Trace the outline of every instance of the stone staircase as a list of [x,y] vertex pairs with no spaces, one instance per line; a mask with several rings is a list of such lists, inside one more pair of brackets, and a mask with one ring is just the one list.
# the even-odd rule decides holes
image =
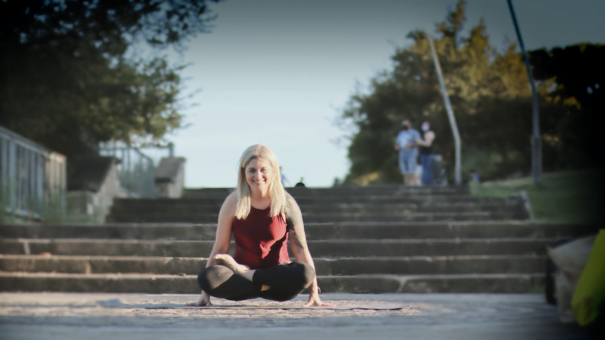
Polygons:
[[[594,233],[599,227],[590,225],[533,222],[529,220],[528,204],[522,195],[507,197],[474,197],[463,187],[410,188],[386,186],[342,187],[325,189],[293,188],[288,190],[297,200],[303,212],[309,247],[315,261],[320,286],[324,292],[360,292],[375,293],[398,292],[528,292],[542,289],[546,264],[545,245],[563,239]],[[213,244],[218,210],[230,189],[190,189],[179,199],[120,199],[114,203],[108,224],[100,225],[0,225],[0,291],[138,292],[159,293],[199,293],[196,277],[205,265]]]
[[[432,221],[473,221],[524,219],[529,217],[521,196],[505,197],[474,197],[469,195],[466,187],[406,188],[402,186],[377,186],[375,187],[343,187],[320,189],[294,188],[287,189],[296,199],[301,208],[306,223],[324,223],[350,221],[384,222],[395,221],[425,222]],[[109,220],[117,222],[175,222],[216,223],[220,207],[226,196],[230,193],[230,189],[216,188],[218,189],[187,189],[183,198],[178,200],[164,199],[123,199],[114,204]]]

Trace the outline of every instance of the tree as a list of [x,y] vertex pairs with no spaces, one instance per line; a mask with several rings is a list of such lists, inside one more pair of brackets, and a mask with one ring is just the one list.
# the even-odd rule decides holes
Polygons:
[[207,8],[207,3],[219,0],[141,0],[121,1],[99,0],[82,1],[78,0],[6,0],[0,2],[0,124],[73,159],[94,151],[100,141],[119,140],[129,143],[135,138],[157,140],[181,124],[178,99],[181,67],[170,67],[162,57],[139,61],[128,57],[128,48],[134,44],[145,42],[155,50],[161,50],[171,46],[181,52],[187,39],[199,33],[208,32],[210,22],[215,18]]
[[548,138],[549,142],[557,148],[561,160],[569,165],[600,166],[605,165],[605,140],[600,136],[602,123],[602,116],[605,112],[605,68],[601,65],[605,59],[605,45],[588,44],[584,43],[563,48],[555,48],[549,51],[542,49],[530,52],[530,61],[533,67],[534,77],[540,81],[554,79],[557,87],[546,96],[550,102],[556,103],[563,107],[565,112],[561,116],[559,120],[550,124],[554,131]]
[[[443,22],[436,25],[437,37],[434,41],[444,75],[446,85],[461,134],[463,150],[463,169],[478,168],[485,179],[503,176],[519,170],[528,172],[530,163],[531,109],[531,94],[528,77],[521,56],[516,50],[516,45],[512,43],[501,53],[490,44],[483,18],[471,29],[468,37],[463,37],[461,33],[465,20],[465,1],[460,0]],[[393,149],[394,140],[401,127],[400,123],[403,118],[409,118],[415,126],[428,119],[437,136],[435,143],[436,153],[443,154],[446,167],[452,168],[454,161],[454,143],[444,106],[425,33],[421,31],[413,31],[408,34],[413,43],[408,47],[397,49],[393,57],[393,70],[380,72],[372,81],[368,93],[358,93],[352,96],[341,117],[341,122],[352,122],[356,129],[349,136],[351,142],[348,155],[352,162],[347,181],[362,184],[377,182],[401,182],[401,177],[397,164],[397,155]],[[552,75],[542,77],[538,85],[540,95],[541,129],[546,139],[544,145],[544,162],[547,170],[561,163],[559,147],[551,142],[558,134],[557,125],[569,110],[550,97],[553,87],[558,87],[557,78]]]

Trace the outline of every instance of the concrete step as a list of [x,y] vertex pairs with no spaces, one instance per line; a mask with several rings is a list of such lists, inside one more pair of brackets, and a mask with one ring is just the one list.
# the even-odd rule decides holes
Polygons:
[[560,223],[533,221],[512,221],[473,221],[439,222],[345,222],[323,225],[305,224],[305,229],[308,235],[308,239],[323,240],[336,238],[341,239],[445,239],[451,240],[460,239],[490,239],[509,238],[530,239],[541,238],[564,239],[580,237],[597,233],[603,227],[597,224],[577,223]]
[[[413,204],[420,205],[443,204],[480,204],[503,205],[516,205],[523,201],[520,196],[495,197],[462,195],[437,195],[425,196],[413,195],[402,197],[387,195],[320,195],[316,196],[300,196],[294,197],[300,206],[306,205],[325,204],[372,204],[376,205],[381,204]],[[131,207],[161,207],[165,208],[181,206],[202,206],[207,205],[220,207],[223,202],[225,197],[211,198],[189,198],[185,197],[180,199],[170,199],[156,198],[152,199],[118,198],[114,200],[114,204],[119,206],[124,205]]]
[[294,196],[303,194],[308,195],[312,194],[321,195],[328,193],[349,194],[361,194],[363,195],[375,193],[383,193],[392,195],[407,194],[424,194],[428,195],[449,194],[469,194],[469,190],[468,186],[427,186],[411,187],[403,185],[390,185],[349,186],[345,186],[324,188],[317,188],[307,187],[303,188],[297,187],[286,188],[287,191]]
[[[376,194],[391,195],[414,194],[430,195],[443,194],[469,194],[468,186],[450,187],[408,187],[401,185],[383,185],[381,186],[373,186],[357,187],[353,186],[325,188],[286,188],[287,192],[294,196],[299,195],[323,195],[327,194],[346,195],[356,194],[359,195],[371,195]],[[185,189],[183,193],[185,197],[200,197],[216,195],[226,196],[234,190],[234,188],[206,188],[192,189]]]
[[[535,292],[543,288],[544,276],[539,274],[461,274],[459,275],[411,275],[407,276],[389,275],[327,276],[318,276],[318,283],[323,292],[384,293],[520,293]],[[61,292],[151,293],[156,294],[168,293],[189,294],[199,294],[200,290],[195,275],[180,276],[176,275],[130,274],[76,274],[54,273],[0,273],[0,291],[38,292],[42,291]]]
[[[210,224],[172,223],[108,223],[106,224],[46,224],[24,225],[4,225],[0,226],[0,238],[52,239],[53,238],[68,238],[109,239],[113,238],[118,239],[148,239],[152,240],[161,239],[202,240],[214,240],[216,232],[216,223]],[[327,225],[322,224],[317,227],[322,227]]]
[[407,212],[395,213],[313,213],[303,212],[303,220],[310,223],[323,223],[352,221],[369,222],[412,221],[417,222],[448,221],[475,221],[498,220],[509,220],[514,218],[514,214],[507,212],[500,212],[470,211],[462,212],[435,212],[431,213],[421,212],[405,213]]
[[[463,193],[451,193],[447,194],[441,193],[432,194],[428,193],[402,193],[380,192],[370,192],[366,193],[358,192],[345,193],[329,191],[321,193],[305,192],[291,195],[298,201],[308,199],[320,199],[325,200],[326,197],[336,201],[346,200],[363,202],[368,201],[364,198],[372,198],[389,197],[402,200],[430,201],[436,199],[440,201],[450,201],[456,198],[466,197],[471,198],[478,197]],[[209,193],[208,194],[198,195],[183,195],[181,199],[211,199],[221,203],[229,195]]]
[[[425,213],[318,213],[303,213],[303,220],[308,223],[323,223],[353,221],[373,221],[378,222],[401,221],[428,222],[433,221],[441,221],[445,222],[456,221],[476,221],[499,220],[510,220],[515,218],[517,214],[509,212],[494,212],[473,211],[469,212],[447,212]],[[127,223],[143,223],[147,222],[156,223],[160,222],[201,223],[212,223],[218,221],[218,214],[198,213],[193,212],[185,213],[175,213],[168,211],[157,211],[144,214],[134,214],[129,212],[119,213],[112,213],[111,220]]]
[[[329,203],[322,205],[300,205],[301,210],[305,213],[411,213],[435,213],[458,212],[472,212],[476,211],[497,212],[524,213],[522,205],[506,205],[486,203],[484,204],[464,204],[455,203],[448,203],[424,205],[412,204],[383,204],[361,203]],[[176,214],[217,214],[220,210],[221,205],[204,205],[188,204],[172,205],[168,208],[164,207],[160,204],[134,204],[130,203],[117,205],[112,208],[113,215],[136,214],[146,214],[162,212]]]
[[517,293],[542,292],[544,285],[544,274],[460,274],[458,275],[411,275],[407,276],[389,275],[328,276],[318,277],[318,283],[323,292],[381,293]]
[[[492,221],[482,222],[469,221],[465,222],[355,222],[329,223],[305,223],[307,240],[349,239],[446,238],[444,239],[463,238],[571,238],[597,233],[601,225],[578,223],[561,223],[526,221]],[[216,224],[165,223],[109,223],[100,225],[72,224],[4,225],[0,226],[0,238],[50,238],[152,239],[215,240]]]
[[[546,245],[554,243],[555,239],[545,238],[528,239],[524,238],[499,238],[495,239],[433,239],[359,240],[309,240],[308,245],[313,257],[346,257],[355,256],[359,257],[378,256],[438,256],[461,255],[501,255],[544,254]],[[0,253],[5,254],[39,254],[45,252],[55,255],[138,256],[195,257],[204,257],[210,254],[214,241],[148,240],[83,239],[0,239]]]
[[[317,275],[398,274],[483,274],[506,273],[545,273],[546,256],[524,255],[500,255],[484,256],[421,256],[399,257],[380,257],[314,258]],[[113,273],[140,273],[169,274],[176,275],[181,274],[196,275],[206,267],[207,258],[179,257],[143,257],[121,256],[52,256],[48,257],[36,255],[0,255],[0,272],[46,272],[90,274]]]
[[[334,196],[298,197],[297,199],[307,222],[371,221],[447,221],[505,219],[528,219],[529,215],[520,196],[500,197],[477,197],[468,195],[430,196],[401,198],[390,195],[384,196],[366,196]],[[212,223],[216,221],[223,198],[217,199],[115,199],[107,222],[177,222]],[[403,219],[397,215],[404,213]]]
[[496,197],[461,195],[411,195],[403,196],[381,195],[367,195],[363,196],[359,195],[340,196],[322,195],[324,196],[299,196],[295,198],[299,205],[323,204],[336,202],[341,203],[363,203],[386,204],[411,204],[424,205],[448,203],[455,203],[478,204],[484,203],[497,204],[518,204],[521,200],[521,196]]

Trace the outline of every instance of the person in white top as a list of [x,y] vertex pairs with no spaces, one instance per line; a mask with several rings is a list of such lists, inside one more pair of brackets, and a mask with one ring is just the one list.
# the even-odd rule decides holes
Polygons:
[[416,143],[416,139],[420,139],[421,137],[418,131],[412,128],[409,120],[407,119],[402,121],[403,130],[398,135],[395,142],[395,150],[399,150],[399,164],[401,172],[404,178],[404,182],[406,185],[413,186],[418,185],[415,182],[415,175],[418,152],[418,149]]

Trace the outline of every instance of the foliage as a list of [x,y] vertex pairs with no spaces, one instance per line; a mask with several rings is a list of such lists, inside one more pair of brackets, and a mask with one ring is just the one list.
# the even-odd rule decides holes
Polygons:
[[560,159],[568,163],[589,166],[597,166],[605,164],[605,140],[599,136],[602,123],[602,116],[605,111],[605,69],[602,65],[605,58],[605,45],[580,44],[561,48],[555,48],[550,51],[543,49],[530,52],[530,59],[533,66],[534,77],[541,81],[552,78],[556,79],[556,88],[548,94],[547,99],[552,102],[560,104],[566,108],[558,121],[554,121],[549,124],[554,130],[547,136],[549,142],[557,149]]
[[135,43],[145,41],[156,51],[172,46],[178,51],[183,50],[183,42],[197,33],[209,31],[209,20],[214,19],[207,8],[206,3],[213,0],[133,0],[129,1],[31,0],[0,0],[0,68],[2,76],[0,84],[0,124],[72,159],[93,151],[100,141],[121,140],[129,143],[134,138],[157,140],[170,130],[180,126],[182,117],[178,111],[178,99],[180,79],[178,73],[181,67],[170,67],[163,58],[156,57],[150,60],[137,60],[128,57],[128,47]]
[[[499,177],[519,170],[528,171],[530,166],[531,106],[531,91],[526,71],[520,54],[516,52],[516,46],[513,42],[503,51],[498,51],[490,44],[483,19],[471,29],[468,37],[461,36],[465,15],[465,1],[460,0],[457,5],[436,28],[438,38],[434,40],[448,91],[462,139],[463,168],[466,172],[479,164],[486,164],[485,168],[477,170],[486,178]],[[407,35],[413,42],[410,46],[397,49],[393,57],[393,69],[381,72],[371,82],[369,93],[358,93],[352,96],[340,119],[341,124],[351,123],[355,127],[350,136],[351,142],[348,155],[352,164],[346,181],[363,184],[373,182],[401,182],[397,164],[397,154],[393,148],[395,137],[401,128],[400,121],[407,117],[417,129],[423,120],[429,121],[436,134],[435,153],[443,155],[446,167],[453,168],[454,158],[454,143],[425,33],[417,30]],[[547,169],[561,163],[560,145],[553,142],[560,133],[560,122],[569,116],[578,114],[578,108],[563,105],[552,96],[552,89],[560,87],[557,74],[545,72],[538,85],[540,95],[541,129],[545,138],[543,158]]]

